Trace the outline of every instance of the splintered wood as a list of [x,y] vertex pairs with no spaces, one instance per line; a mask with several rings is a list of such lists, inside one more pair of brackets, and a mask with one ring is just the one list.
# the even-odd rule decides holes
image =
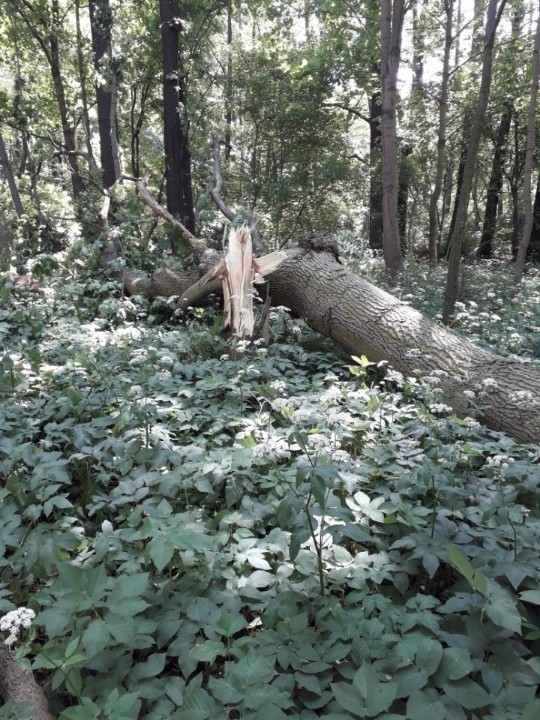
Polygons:
[[224,310],[224,325],[232,334],[240,339],[249,339],[253,336],[255,324],[253,305],[254,284],[263,282],[263,277],[277,268],[286,257],[285,253],[277,251],[260,258],[253,258],[251,234],[245,225],[238,229],[231,228],[229,235],[229,244],[228,251],[225,257],[213,270],[212,277],[220,276],[223,284]]

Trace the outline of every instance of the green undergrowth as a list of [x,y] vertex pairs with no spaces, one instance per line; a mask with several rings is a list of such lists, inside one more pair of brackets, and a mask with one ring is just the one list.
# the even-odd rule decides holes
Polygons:
[[[474,418],[459,419],[439,401],[436,376],[420,384],[366,361],[337,355],[303,325],[278,312],[271,322],[276,338],[269,348],[251,347],[231,362],[211,309],[175,319],[167,301],[119,300],[119,287],[91,281],[44,286],[37,294],[3,286],[0,327],[0,613],[29,606],[38,616],[17,647],[18,656],[43,683],[61,720],[158,720],[279,719],[537,720],[540,701],[535,699],[540,677],[539,451],[481,427]],[[21,708],[3,707],[0,718],[23,718]]]

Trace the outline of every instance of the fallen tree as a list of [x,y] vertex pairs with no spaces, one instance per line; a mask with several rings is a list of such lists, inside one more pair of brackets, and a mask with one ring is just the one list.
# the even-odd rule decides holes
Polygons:
[[[503,432],[521,442],[540,443],[540,370],[525,361],[501,357],[484,349],[429,320],[407,304],[352,273],[339,262],[335,240],[318,232],[300,238],[299,246],[286,250],[286,259],[268,278],[268,291],[272,304],[287,307],[296,316],[303,318],[311,328],[330,338],[352,355],[365,355],[372,361],[386,360],[396,369],[408,376],[437,376],[443,400],[461,415],[466,415],[473,407],[480,411],[479,419],[490,428]],[[194,304],[208,294],[219,290],[217,279],[210,280],[212,269],[221,259],[220,254],[209,249],[204,241],[196,238],[157,204],[148,191],[144,179],[138,183],[140,195],[155,213],[179,228],[200,261],[199,273],[183,274],[168,270],[158,270],[150,277],[142,277],[130,271],[124,271],[124,284],[127,293],[153,296],[178,296],[181,309]],[[114,248],[105,261],[115,254]]]

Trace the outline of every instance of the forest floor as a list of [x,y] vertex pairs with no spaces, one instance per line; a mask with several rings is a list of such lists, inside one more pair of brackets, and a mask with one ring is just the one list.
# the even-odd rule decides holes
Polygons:
[[[537,720],[540,701],[535,699],[540,680],[540,451],[480,426],[481,407],[468,418],[458,418],[439,400],[436,376],[417,381],[364,358],[349,358],[281,310],[271,311],[272,344],[247,346],[237,362],[230,361],[215,307],[176,316],[171,301],[122,298],[119,283],[68,272],[52,277],[36,271],[38,288],[14,287],[6,274],[0,286],[0,615],[23,605],[37,612],[33,626],[20,637],[17,651],[46,682],[53,709],[63,720],[161,718],[177,720],[325,718]],[[540,364],[540,271],[531,268],[518,295],[513,294],[510,267],[496,262],[467,266],[456,329],[483,346]],[[444,274],[415,263],[392,292],[435,319],[441,307]],[[379,261],[356,260],[352,266],[384,283]],[[8,706],[0,710],[2,720],[18,717]]]

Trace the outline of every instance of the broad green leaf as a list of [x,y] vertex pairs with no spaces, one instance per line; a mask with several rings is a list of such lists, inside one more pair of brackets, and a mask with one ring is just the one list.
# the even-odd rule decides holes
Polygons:
[[428,638],[424,638],[418,644],[418,648],[416,652],[415,663],[418,668],[423,671],[429,676],[435,672],[440,664],[443,653],[443,649],[441,643],[436,640]]
[[109,631],[105,623],[100,618],[96,618],[90,622],[90,623],[83,634],[82,641],[85,649],[89,657],[94,656],[109,645],[111,638]]
[[536,605],[540,605],[540,590],[526,590],[520,593],[520,599],[526,602],[528,602]]
[[420,691],[412,693],[407,702],[407,717],[411,720],[444,720],[446,717],[446,710],[444,704],[438,701],[434,702],[432,697]]
[[445,673],[445,677],[451,680],[457,680],[470,674],[473,668],[472,661],[469,653],[466,649],[457,647],[444,648],[441,666],[441,670]]
[[218,678],[210,676],[208,684],[208,687],[213,696],[219,700],[224,704],[238,704],[242,699],[243,693],[235,678],[229,676]]
[[478,684],[472,680],[468,679],[463,679],[452,684],[448,683],[443,686],[443,689],[450,699],[469,710],[481,708],[486,706],[494,702],[494,698],[488,693]]
[[157,536],[147,545],[147,551],[149,556],[156,568],[160,572],[168,565],[172,558],[174,553],[174,548],[169,545],[165,540],[163,536]]
[[227,652],[224,642],[212,640],[206,640],[195,645],[192,651],[192,655],[193,659],[204,662],[208,662],[212,664],[215,661],[216,657],[225,655]]
[[523,713],[521,720],[538,720],[540,717],[540,699],[535,699],[524,708]]
[[521,616],[517,608],[517,602],[509,591],[499,586],[490,583],[490,592],[488,600],[485,606],[485,612],[495,625],[502,627],[517,633],[521,633]]
[[230,638],[246,626],[245,618],[239,613],[234,615],[223,610],[222,612],[214,624],[213,629],[220,635]]

